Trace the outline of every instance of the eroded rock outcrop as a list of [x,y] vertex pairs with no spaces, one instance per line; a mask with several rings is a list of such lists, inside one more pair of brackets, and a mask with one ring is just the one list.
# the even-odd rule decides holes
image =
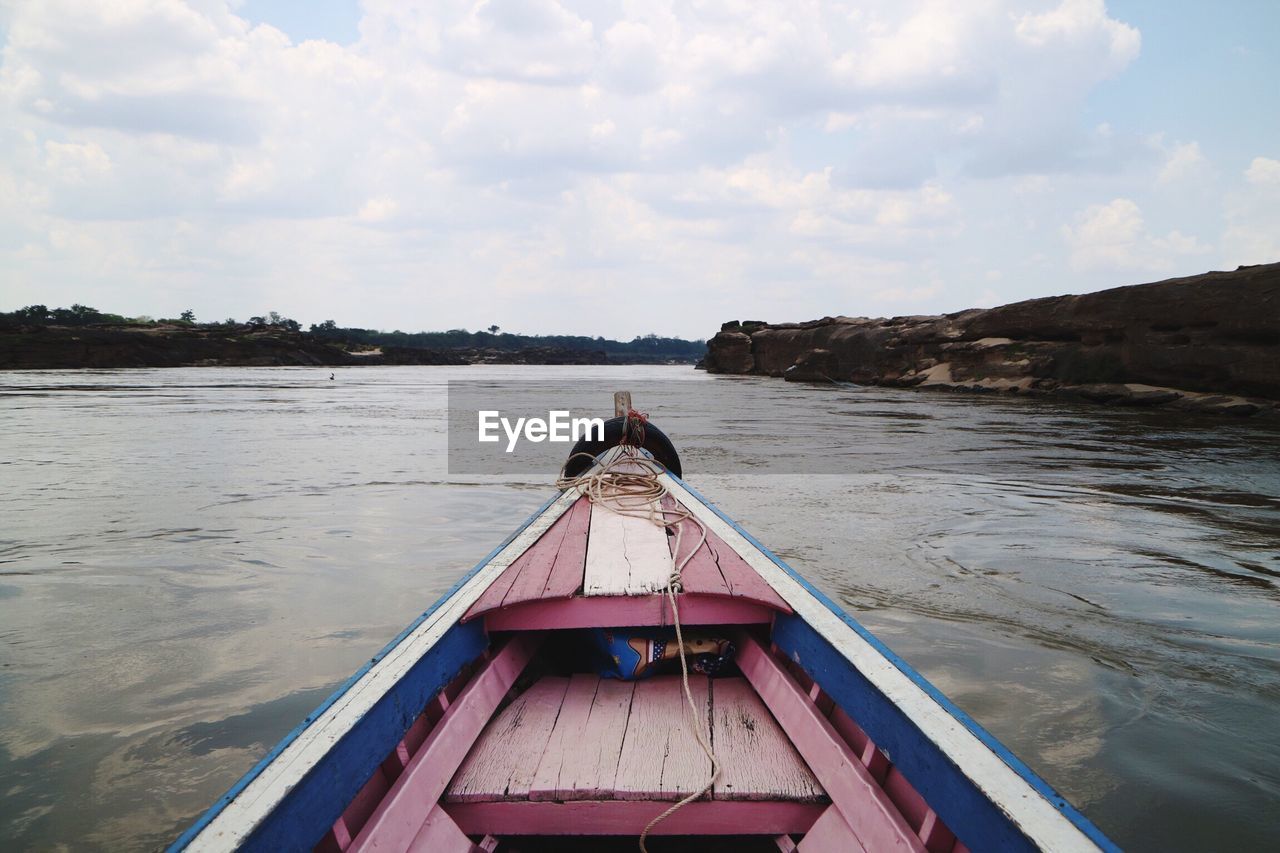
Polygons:
[[925,386],[1070,395],[1101,403],[1188,408],[1236,414],[1276,411],[1280,395],[1280,264],[1269,264],[1072,296],[1047,297],[989,309],[973,309],[948,315],[883,318],[832,317],[795,324],[728,323],[708,343],[707,369],[712,372],[764,374],[799,381],[838,381],[899,386]]

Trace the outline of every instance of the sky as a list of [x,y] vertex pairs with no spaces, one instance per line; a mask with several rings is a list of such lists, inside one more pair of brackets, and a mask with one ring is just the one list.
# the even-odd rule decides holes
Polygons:
[[832,315],[873,316],[940,313],[1280,260],[1280,4],[1270,1],[1203,3],[1148,0],[871,0],[867,2],[602,0],[0,0],[0,311],[40,302],[163,318],[191,308],[199,320],[242,319],[274,310],[303,322],[407,330],[490,327],[526,333],[711,336],[725,320],[799,321]]

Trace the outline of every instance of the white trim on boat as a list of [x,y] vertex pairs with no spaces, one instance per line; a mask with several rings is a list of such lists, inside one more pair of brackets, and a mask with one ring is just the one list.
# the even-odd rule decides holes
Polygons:
[[320,760],[443,636],[508,565],[533,544],[578,499],[577,489],[562,494],[447,600],[377,663],[294,740],[196,835],[184,850],[191,851],[227,851],[236,849]]
[[741,555],[753,569],[783,597],[796,613],[846,657],[870,682],[898,707],[1015,823],[1025,835],[1046,851],[1099,850],[1093,841],[952,714],[813,595],[704,502],[704,500],[664,473],[659,479],[695,516]]

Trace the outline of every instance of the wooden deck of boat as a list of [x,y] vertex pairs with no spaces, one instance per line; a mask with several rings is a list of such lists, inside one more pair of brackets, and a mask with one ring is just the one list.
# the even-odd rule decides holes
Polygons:
[[[695,525],[686,523],[683,535],[678,539],[646,519],[622,515],[592,504],[585,496],[580,498],[527,550],[513,561],[468,610],[462,621],[484,617],[492,630],[528,630],[598,626],[670,625],[670,609],[661,593],[671,570],[673,551],[679,546],[678,560],[685,557],[700,541]],[[773,612],[791,613],[784,600],[721,538],[709,530],[706,544],[698,549],[682,571],[681,617],[686,624],[751,624],[769,621]],[[678,506],[672,498],[666,498],[668,507]]]
[[[678,674],[632,682],[603,679],[593,674],[575,674],[571,678],[543,677],[491,720],[447,789],[445,798],[448,803],[601,800],[676,800],[703,788],[713,771],[690,726],[690,713]],[[723,769],[708,799],[727,800],[822,802],[826,794],[750,685],[742,678],[709,679],[694,673],[689,684],[699,711],[698,726],[708,743],[712,743]]]

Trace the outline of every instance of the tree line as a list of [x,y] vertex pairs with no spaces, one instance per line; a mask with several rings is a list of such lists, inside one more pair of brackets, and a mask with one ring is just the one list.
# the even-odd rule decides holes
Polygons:
[[532,347],[550,347],[581,351],[600,351],[614,355],[641,356],[656,359],[697,359],[706,353],[705,341],[659,336],[655,334],[637,336],[628,342],[598,337],[567,335],[529,335],[504,332],[496,325],[480,331],[457,329],[438,332],[405,332],[398,330],[390,332],[352,327],[340,327],[332,320],[309,326],[308,333],[322,340],[371,346],[395,346],[434,349],[476,348],[515,351]]
[[192,309],[184,311],[176,318],[127,317],[74,303],[70,308],[49,308],[44,305],[30,305],[11,312],[0,312],[0,327],[117,325],[136,326],[174,325],[213,330],[253,329],[273,329],[304,334],[320,341],[350,348],[393,346],[423,349],[492,349],[514,351],[535,347],[559,348],[577,351],[602,351],[606,354],[656,360],[694,360],[706,354],[705,342],[650,334],[624,341],[578,335],[527,335],[502,331],[496,324],[478,332],[458,329],[436,332],[381,331],[356,327],[340,327],[333,319],[311,325],[305,331],[299,322],[273,311],[252,317],[242,324],[233,318],[212,322],[198,322]]

